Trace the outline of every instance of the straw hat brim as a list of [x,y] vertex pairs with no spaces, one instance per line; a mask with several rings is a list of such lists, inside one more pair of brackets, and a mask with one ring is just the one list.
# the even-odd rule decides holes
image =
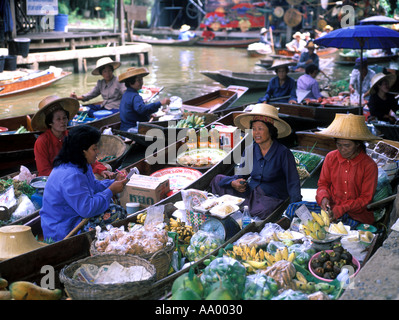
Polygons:
[[296,62],[292,61],[286,62],[288,61],[281,62],[283,61],[277,61],[275,60],[272,65],[272,66],[267,69],[270,70],[275,70],[282,67],[287,68],[290,66],[296,65]]
[[96,67],[94,70],[92,70],[91,74],[94,75],[100,75],[100,71],[99,73],[100,68],[102,68],[108,65],[112,66],[114,70],[120,67],[121,65],[121,63],[119,62],[109,62],[107,63],[106,63]]
[[180,31],[187,31],[191,29],[192,28],[188,25],[182,25],[180,29]]
[[60,104],[64,110],[69,111],[69,120],[72,120],[74,116],[78,113],[80,105],[78,100],[68,97],[64,98],[60,98],[56,97],[55,99],[52,99],[46,104],[41,107],[39,103],[39,111],[36,112],[31,121],[31,125],[34,130],[40,131],[44,131],[48,129],[45,122],[46,115],[50,108],[55,104]]
[[[255,116],[267,116],[273,119],[274,121],[273,125],[277,128],[278,134],[278,138],[286,137],[291,134],[291,128],[289,124],[283,120],[278,117],[278,111],[274,112],[268,112],[267,108],[276,108],[270,105],[264,104],[255,104],[253,111],[246,113],[241,114],[237,116],[234,120],[235,125],[242,130],[250,129],[250,125]],[[267,112],[257,112],[258,110],[261,111],[262,109]]]
[[317,135],[340,139],[366,141],[379,140],[383,138],[374,135],[370,132],[365,122],[365,118],[363,115],[345,114],[337,113],[332,123],[325,129],[314,133]]
[[373,94],[377,92],[377,86],[382,80],[386,79],[388,82],[389,88],[391,88],[395,83],[397,79],[397,76],[394,74],[389,74],[377,73],[376,76],[375,74],[371,80],[371,83],[370,94]]
[[143,77],[148,75],[149,73],[149,71],[145,68],[143,67],[139,68],[131,67],[133,68],[128,68],[127,71],[118,76],[118,80],[119,82],[123,82],[126,81],[126,80],[136,76],[141,76]]
[[0,228],[0,261],[12,258],[17,256],[42,247],[47,245],[45,243],[41,243],[36,240],[29,226],[17,225],[11,226],[5,226]]

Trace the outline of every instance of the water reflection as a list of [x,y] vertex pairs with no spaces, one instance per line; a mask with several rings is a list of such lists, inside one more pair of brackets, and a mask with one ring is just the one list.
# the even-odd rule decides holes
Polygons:
[[[248,56],[245,48],[225,48],[191,47],[179,47],[153,46],[153,62],[147,67],[151,73],[143,79],[145,85],[163,86],[164,89],[159,98],[167,96],[180,96],[184,101],[201,95],[224,87],[199,73],[200,70],[216,70],[225,69],[240,72],[259,71],[264,69],[255,65],[259,58]],[[62,97],[69,96],[72,91],[81,94],[88,92],[94,87],[99,77],[91,75],[92,66],[86,74],[73,74],[44,89],[13,97],[0,99],[0,118],[22,115],[36,112],[38,104],[46,96],[55,94]],[[331,81],[346,79],[353,68],[332,63],[324,71]],[[259,97],[264,95],[264,90],[247,93],[240,101],[256,101]],[[131,65],[125,61],[120,68],[115,71],[116,76],[122,73]],[[383,65],[392,68],[398,68],[397,62]],[[329,80],[321,75],[317,78],[324,84]]]

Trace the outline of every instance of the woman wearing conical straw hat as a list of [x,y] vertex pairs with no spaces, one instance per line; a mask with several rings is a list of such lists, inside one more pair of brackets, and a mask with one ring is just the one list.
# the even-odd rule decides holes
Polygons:
[[354,227],[360,223],[372,224],[374,220],[373,212],[368,210],[367,206],[372,200],[377,186],[378,174],[378,169],[375,161],[367,155],[364,141],[369,141],[381,139],[370,132],[365,122],[365,117],[362,115],[346,114],[336,114],[334,121],[325,129],[316,134],[334,138],[336,143],[337,149],[328,153],[324,161],[318,183],[318,187],[316,195],[316,200],[322,209],[330,213],[332,219],[341,221],[345,224]]
[[103,100],[101,104],[93,104],[89,105],[90,109],[88,115],[93,118],[93,112],[100,110],[108,110],[114,113],[119,112],[120,103],[122,96],[126,89],[124,85],[119,82],[117,77],[114,74],[114,70],[120,67],[121,63],[114,61],[108,57],[104,57],[97,60],[95,69],[90,73],[93,75],[101,75],[102,79],[98,80],[95,87],[89,92],[80,96],[76,95],[76,92],[71,93],[70,97],[84,102],[95,98],[101,95]]
[[397,120],[395,116],[396,111],[399,109],[398,102],[394,95],[390,93],[390,88],[395,84],[397,76],[393,74],[378,73],[371,79],[370,98],[368,104],[370,115],[372,118],[382,121],[386,121],[392,124],[395,124]]
[[252,130],[253,142],[244,151],[239,168],[234,176],[217,175],[211,182],[212,192],[219,195],[228,194],[244,198],[243,205],[248,205],[251,216],[264,220],[284,201],[289,198],[291,202],[297,202],[301,200],[300,181],[294,157],[291,151],[276,139],[288,136],[291,132],[291,128],[286,122],[279,118],[277,109],[273,106],[266,104],[256,104],[250,112],[243,113],[235,118],[234,122],[236,126],[243,130]]

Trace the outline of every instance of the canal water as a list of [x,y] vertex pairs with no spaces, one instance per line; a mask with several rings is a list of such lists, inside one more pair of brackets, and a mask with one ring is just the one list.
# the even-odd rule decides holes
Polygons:
[[[187,100],[223,88],[223,86],[201,74],[200,70],[218,70],[225,69],[239,72],[262,71],[262,67],[256,65],[260,58],[248,57],[246,48],[212,48],[196,46],[188,47],[153,46],[153,62],[147,66],[151,74],[144,78],[144,85],[163,86],[164,88],[159,98],[177,96]],[[91,70],[95,67],[90,65],[86,74],[73,74],[53,84],[47,88],[13,97],[0,99],[0,118],[4,118],[36,112],[40,101],[50,95],[57,95],[61,97],[68,97],[73,90],[79,95],[90,91],[95,85],[100,76],[91,76]],[[347,77],[353,67],[339,66],[331,63],[323,70],[332,81]],[[263,94],[265,90],[252,91],[246,94],[237,102],[242,104],[256,101]],[[122,66],[115,71],[116,76],[125,71],[131,64],[124,62]],[[320,75],[319,80],[324,84],[327,80],[326,76]],[[102,98],[98,97],[96,101]]]

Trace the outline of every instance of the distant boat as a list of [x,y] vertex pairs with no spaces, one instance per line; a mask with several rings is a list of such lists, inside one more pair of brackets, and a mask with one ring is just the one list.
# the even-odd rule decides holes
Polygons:
[[[274,71],[258,72],[234,72],[230,70],[226,70],[210,71],[205,70],[199,72],[209,78],[218,82],[226,87],[233,85],[244,86],[250,89],[266,89],[271,79],[277,75]],[[304,74],[303,72],[289,72],[288,75],[296,80],[300,76]]]
[[134,39],[134,42],[138,42],[147,43],[153,45],[157,45],[178,46],[191,46],[195,44],[195,43],[199,41],[199,38],[197,37],[192,38],[188,40],[168,39],[160,39],[155,37],[145,36],[141,36]]
[[230,47],[241,48],[245,48],[249,45],[258,41],[258,39],[231,39],[227,40],[200,40],[195,43],[197,45],[205,46],[220,47]]
[[21,69],[13,71],[3,71],[0,75],[0,97],[6,97],[19,94],[25,93],[34,90],[45,88],[49,86],[53,83],[71,74],[71,72],[62,71],[62,69],[58,68],[50,68],[44,71],[36,70]]

